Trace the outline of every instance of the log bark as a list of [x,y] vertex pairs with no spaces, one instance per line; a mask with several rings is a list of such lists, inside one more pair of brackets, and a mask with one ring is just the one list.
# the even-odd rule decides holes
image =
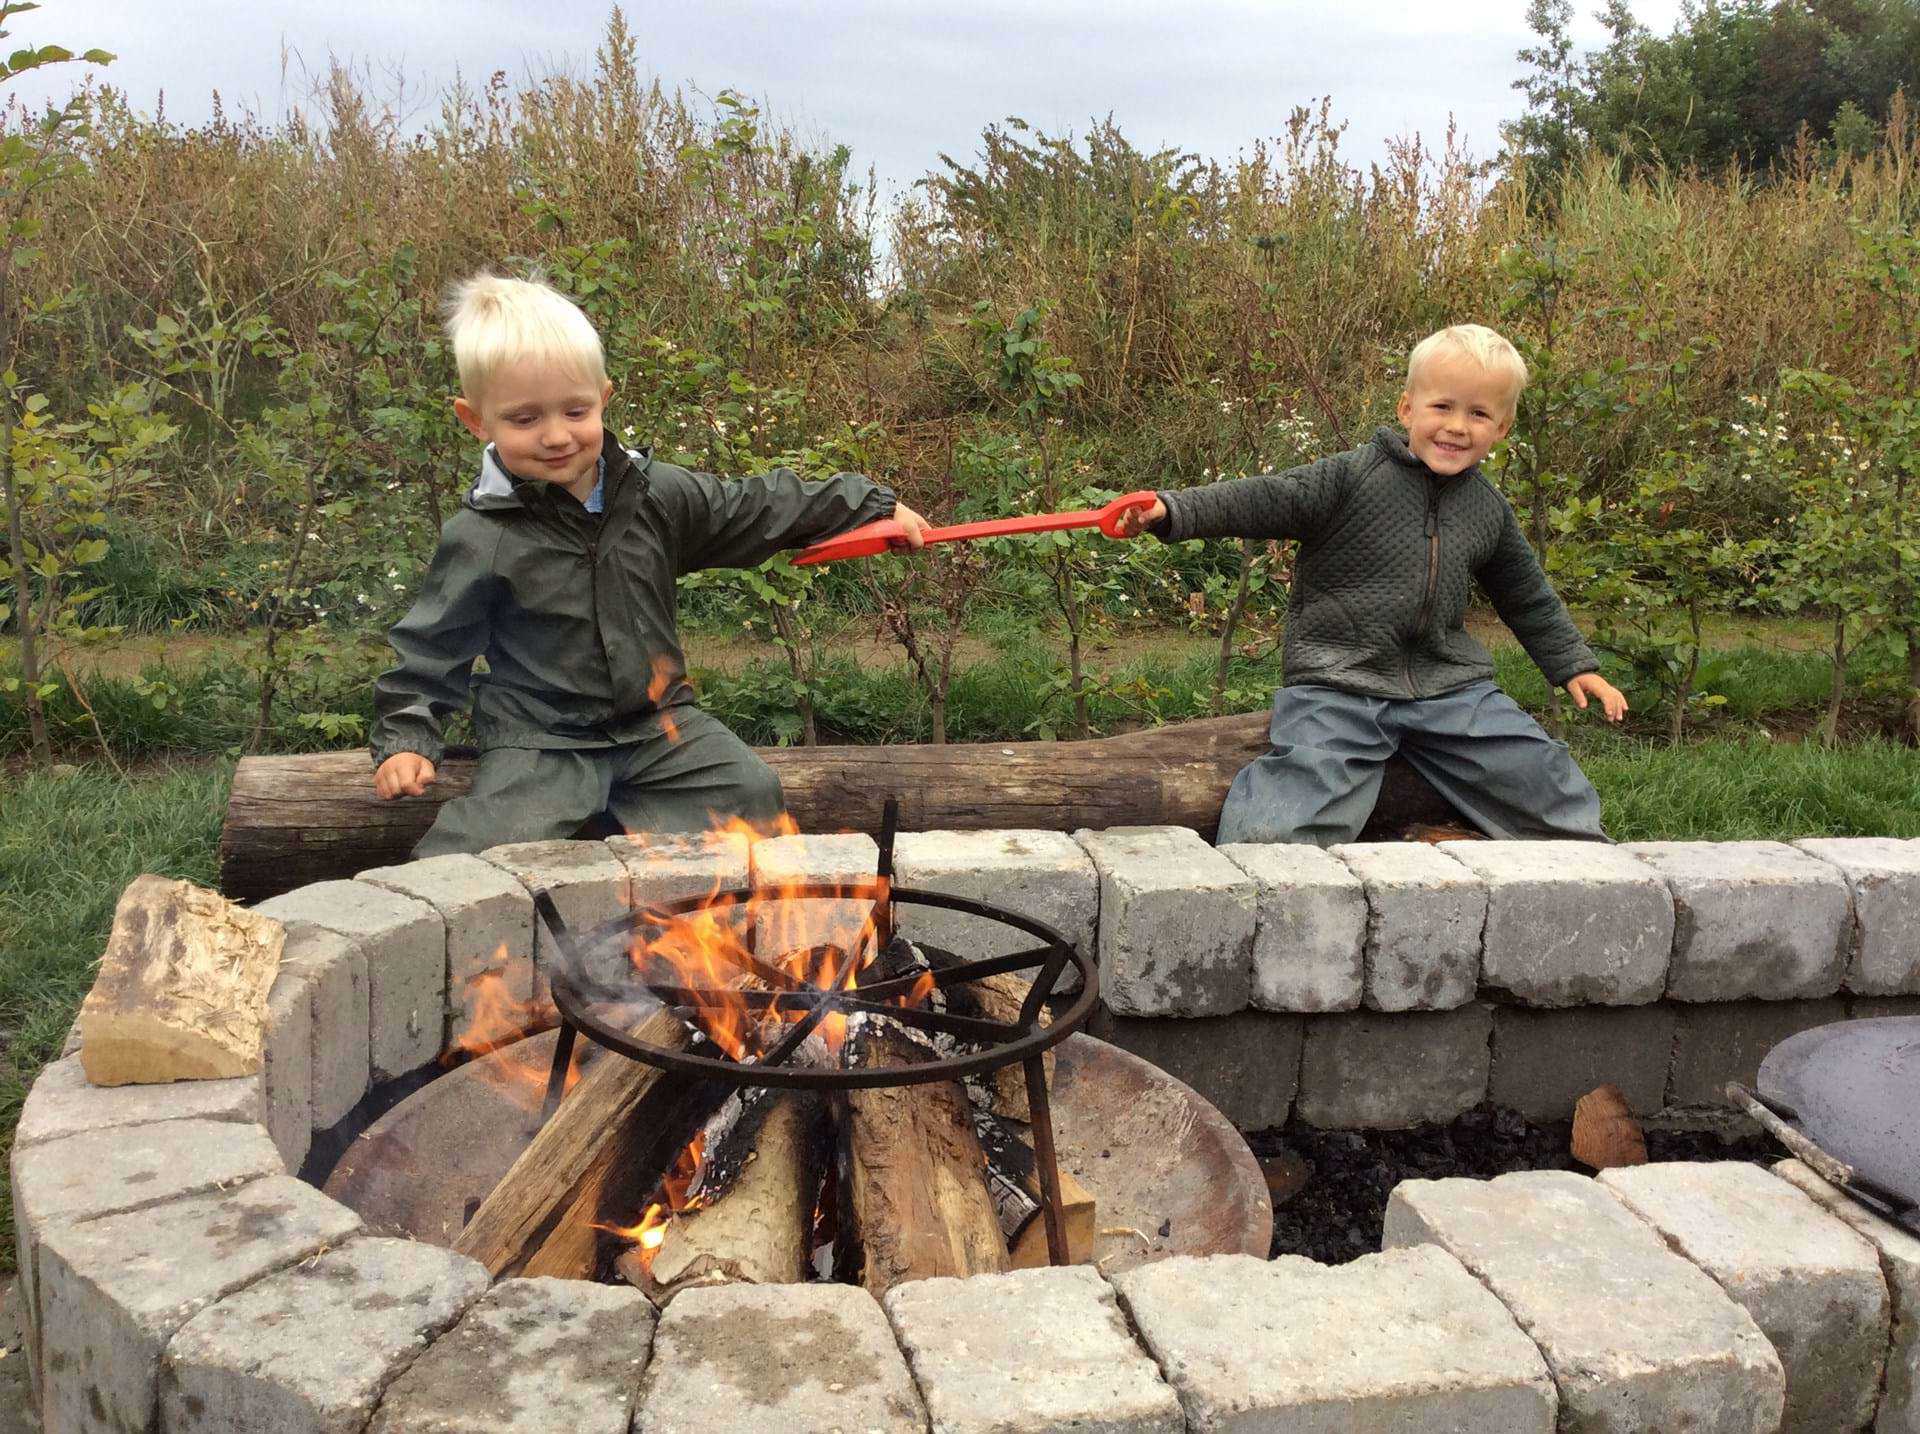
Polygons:
[[[690,1088],[707,1086],[613,1054],[594,1061],[468,1222],[453,1248],[479,1261],[495,1276],[523,1272],[537,1255],[543,1272],[582,1271],[573,1278],[590,1274],[599,1234],[590,1229],[614,1196],[616,1183],[642,1179],[650,1186],[666,1166],[663,1159],[643,1178],[638,1165],[665,1132],[684,1128]],[[633,1031],[637,1039],[672,1049],[684,1049],[690,1041],[687,1025],[662,1009],[644,1018]],[[688,1137],[684,1136],[665,1153],[668,1160]]]
[[738,1137],[752,1142],[752,1149],[729,1186],[703,1195],[704,1204],[670,1217],[641,1286],[656,1305],[663,1308],[685,1288],[723,1283],[794,1284],[806,1279],[813,1232],[813,1217],[825,1164],[828,1125],[825,1101],[804,1091],[773,1092],[763,1117]]
[[[843,1233],[858,1252],[860,1283],[877,1297],[896,1285],[918,1279],[1005,1271],[1010,1266],[1007,1247],[985,1180],[985,1162],[964,1088],[957,1081],[850,1091],[840,1112],[840,1209]],[[883,1024],[865,1022],[848,1040],[859,1043],[858,1065],[905,1066],[919,1059],[906,1039]]]
[[142,874],[123,891],[96,979],[79,1010],[82,1065],[91,1084],[103,1086],[242,1076],[260,1071],[270,990],[278,970],[286,933],[280,923],[188,882]]
[[[1008,972],[945,988],[949,1007],[958,1014],[1010,1024],[1017,1022],[1033,983],[1014,973]],[[991,1096],[990,1108],[995,1114],[1026,1123],[1032,1120],[1023,1063],[1016,1062],[991,1072],[983,1080]],[[1055,1052],[1049,1048],[1042,1057],[1047,1085],[1051,1091],[1055,1064]],[[1052,1016],[1043,1007],[1037,1021],[1043,1027],[1051,1024]]]
[[[886,796],[899,798],[901,830],[1025,828],[1051,830],[1163,824],[1190,826],[1211,838],[1227,788],[1239,769],[1268,750],[1266,713],[1180,723],[1086,741],[761,749],[759,754],[781,777],[789,811],[802,831],[876,830]],[[373,794],[371,768],[363,751],[243,758],[236,767],[221,842],[221,889],[237,900],[257,900],[307,883],[351,876],[369,867],[403,862],[430,825],[440,803],[467,792],[474,764],[470,757],[450,756],[438,766],[438,781],[425,797],[382,801]],[[1362,840],[1394,839],[1407,823],[1460,821],[1459,815],[1400,758],[1389,760],[1381,794]]]

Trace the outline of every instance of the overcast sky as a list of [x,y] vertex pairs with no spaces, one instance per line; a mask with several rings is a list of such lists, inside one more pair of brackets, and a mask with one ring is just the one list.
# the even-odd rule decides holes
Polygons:
[[[1388,138],[1417,131],[1437,144],[1453,115],[1477,158],[1497,153],[1500,123],[1520,112],[1515,51],[1529,41],[1522,0],[1455,0],[1444,7],[1369,0],[1329,4],[1274,0],[975,0],[638,0],[625,8],[645,67],[665,81],[711,94],[728,87],[761,99],[770,115],[852,147],[857,164],[876,166],[884,187],[906,184],[936,165],[938,154],[973,155],[983,125],[1015,114],[1055,133],[1110,113],[1139,146],[1175,145],[1223,160],[1282,127],[1291,106],[1330,94],[1355,158],[1378,158]],[[161,0],[54,0],[15,21],[6,48],[47,43],[106,48],[120,57],[102,76],[149,110],[164,94],[167,113],[188,123],[206,118],[213,92],[272,119],[304,99],[308,76],[324,73],[329,55],[404,77],[424,120],[433,115],[432,93],[459,73],[478,83],[500,69],[512,78],[589,65],[609,12],[604,0],[462,0]],[[1641,22],[1664,34],[1678,13],[1679,0],[1635,0]],[[23,99],[64,93],[79,67],[17,87]],[[1600,28],[1583,14],[1576,36],[1594,44]]]

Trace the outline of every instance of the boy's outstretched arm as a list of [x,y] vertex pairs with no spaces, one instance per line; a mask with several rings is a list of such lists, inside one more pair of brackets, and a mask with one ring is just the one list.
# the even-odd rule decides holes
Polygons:
[[800,547],[889,516],[901,522],[908,550],[921,548],[926,520],[896,499],[892,490],[859,474],[841,473],[825,480],[806,481],[789,469],[777,468],[757,477],[726,481],[704,473],[656,467],[651,491],[668,514],[676,533],[676,569],[682,573],[717,567],[753,567],[782,550]]
[[458,533],[446,531],[414,605],[388,635],[399,661],[375,680],[375,720],[371,738],[376,794],[384,799],[424,793],[444,752],[443,722],[448,715],[463,708],[469,699],[473,662],[487,649],[493,586],[490,559]]
[[1117,522],[1123,538],[1151,532],[1169,542],[1194,538],[1231,537],[1279,539],[1309,537],[1339,509],[1349,472],[1338,455],[1283,472],[1223,481],[1186,489],[1162,490],[1152,508],[1127,510]]

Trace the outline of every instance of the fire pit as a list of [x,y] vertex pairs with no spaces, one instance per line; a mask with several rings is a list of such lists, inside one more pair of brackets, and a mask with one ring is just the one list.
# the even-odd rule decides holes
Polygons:
[[[1045,923],[982,902],[894,886],[888,821],[875,878],[781,887],[780,907],[828,906],[867,913],[832,940],[789,947],[770,934],[765,893],[719,892],[635,910],[587,931],[571,931],[547,893],[534,904],[554,939],[550,990],[560,1028],[495,1050],[409,1097],[367,1130],[343,1156],[325,1187],[379,1230],[452,1246],[499,1273],[606,1275],[610,1265],[660,1298],[676,1291],[647,1278],[653,1255],[676,1213],[712,1208],[711,1195],[758,1154],[734,1136],[768,1119],[772,1092],[795,1091],[832,1105],[838,1156],[818,1198],[805,1194],[811,1267],[882,1290],[903,1279],[1004,1267],[996,1250],[979,1266],[961,1246],[1007,1242],[1013,1265],[1092,1259],[1116,1269],[1172,1253],[1265,1253],[1272,1211],[1259,1171],[1240,1136],[1199,1097],[1137,1058],[1075,1032],[1096,1006],[1099,979],[1092,963]],[[995,923],[1024,939],[1022,950],[970,959],[895,938],[895,905],[934,907]],[[589,1140],[606,1147],[570,1198],[552,1199],[549,1166]],[[626,1136],[554,1128],[587,1125],[630,1099],[643,1105]],[[982,1182],[992,1203],[968,1218],[969,1197],[924,1199],[920,1188]],[[943,1236],[890,1226],[904,1205],[909,1223],[959,1226],[952,1255],[924,1250]],[[803,1160],[811,1136],[786,1133],[772,1160]],[[895,1126],[933,1123],[921,1147],[890,1144]],[[758,1243],[770,1216],[759,1205],[738,1220]],[[658,1198],[621,1215],[619,1183],[631,1204],[651,1187]],[[819,1170],[797,1167],[788,1184],[821,1185]],[[861,1109],[865,1092],[894,1092],[891,1105]],[[934,1167],[915,1169],[914,1149],[935,1147]],[[792,1270],[798,1236],[770,1262]],[[1078,1216],[1071,1240],[1062,1166]],[[1055,996],[1070,969],[1079,979],[1071,997]],[[520,1197],[528,1186],[542,1190],[536,1209]],[[880,1152],[860,1158],[862,1133]],[[788,1222],[796,1195],[779,1196]],[[636,1243],[623,1257],[613,1235]]]

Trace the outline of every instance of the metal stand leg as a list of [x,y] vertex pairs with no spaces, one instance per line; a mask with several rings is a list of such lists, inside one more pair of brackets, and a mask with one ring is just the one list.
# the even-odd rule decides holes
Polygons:
[[573,1025],[563,1019],[560,1025],[543,1106],[542,1123],[552,1117],[565,1091],[567,1074],[570,1067],[577,1031]]
[[1043,1055],[1037,1054],[1024,1059],[1022,1068],[1031,1116],[1038,1177],[1040,1181],[1050,1264],[1057,1266],[1069,1264],[1069,1258],[1064,1221],[1064,1211]]

